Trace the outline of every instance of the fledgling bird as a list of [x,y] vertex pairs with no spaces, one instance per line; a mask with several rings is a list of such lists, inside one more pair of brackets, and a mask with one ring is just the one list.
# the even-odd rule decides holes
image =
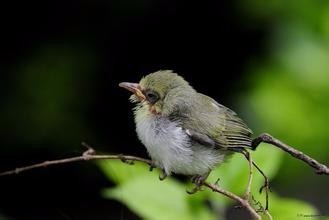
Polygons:
[[161,70],[150,74],[142,78],[139,83],[133,83],[123,82],[118,85],[128,90],[134,94],[129,98],[132,102],[137,104],[134,109],[136,128],[137,133],[140,140],[145,146],[150,156],[157,167],[161,168],[163,172],[159,179],[163,179],[172,173],[187,175],[192,176],[193,181],[200,186],[215,166],[223,162],[232,152],[247,148],[251,148],[252,141],[251,136],[252,132],[242,120],[230,109],[218,103],[213,99],[203,94],[199,93],[186,81],[180,76],[170,70]]

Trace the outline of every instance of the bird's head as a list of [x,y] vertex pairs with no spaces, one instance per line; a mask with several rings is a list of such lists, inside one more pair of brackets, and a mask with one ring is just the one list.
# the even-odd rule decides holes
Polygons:
[[130,97],[130,101],[139,103],[143,106],[146,106],[150,112],[154,114],[165,115],[169,115],[176,111],[181,111],[189,105],[192,97],[196,93],[194,89],[180,76],[173,72],[169,70],[161,70],[150,74],[142,78],[139,83],[133,83],[123,82],[118,85],[128,90],[134,94]]

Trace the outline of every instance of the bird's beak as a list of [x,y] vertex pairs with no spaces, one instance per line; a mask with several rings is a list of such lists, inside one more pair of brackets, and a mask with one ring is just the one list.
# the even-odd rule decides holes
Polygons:
[[141,90],[141,88],[139,84],[137,83],[136,83],[123,82],[119,83],[119,86],[126,89],[131,92],[135,94],[140,101],[144,101],[146,98],[145,96]]

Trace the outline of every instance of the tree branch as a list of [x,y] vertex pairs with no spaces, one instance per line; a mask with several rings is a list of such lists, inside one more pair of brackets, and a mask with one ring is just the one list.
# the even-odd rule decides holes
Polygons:
[[[39,163],[27,166],[16,168],[16,169],[3,172],[0,172],[0,177],[8,175],[18,174],[22,172],[34,169],[47,167],[49,166],[70,163],[79,161],[83,161],[103,159],[119,159],[123,162],[130,164],[133,164],[134,161],[138,161],[150,165],[150,169],[154,168],[154,163],[150,160],[138,157],[125,155],[97,155],[93,149],[83,142],[82,145],[88,148],[81,156],[67,158],[56,160],[46,161]],[[271,135],[265,133],[253,139],[252,146],[254,151],[260,143],[263,142],[271,144],[283,150],[291,155],[296,158],[306,163],[310,166],[315,169],[318,174],[324,174],[329,175],[329,168],[325,165],[320,163],[307,155],[272,137]],[[203,185],[241,204],[250,214],[253,219],[261,219],[260,215],[257,212],[252,206],[247,198],[240,197],[232,193],[221,188],[215,184],[204,182]],[[252,160],[249,154],[244,154],[249,162],[249,166],[251,169],[251,164],[253,165],[261,172],[265,179],[265,183],[264,187],[268,187],[268,180],[264,173],[260,169]],[[252,175],[252,171],[250,169],[250,178],[248,182],[248,186],[246,192],[248,198],[250,193],[250,187]],[[270,216],[268,212],[268,194],[266,194],[266,201],[265,215]]]
[[229,198],[236,201],[241,204],[241,206],[245,208],[250,214],[252,218],[253,219],[257,219],[257,220],[261,219],[261,218],[257,212],[251,205],[248,200],[249,199],[244,199],[238,196],[231,192],[225,190],[221,188],[217,185],[216,184],[212,184],[205,182],[204,181],[203,185],[211,189],[215,192],[217,192],[224,195]]
[[[0,173],[0,177],[3,176],[17,174],[30,170],[34,169],[43,168],[50,166],[70,163],[80,161],[98,160],[103,159],[120,159],[123,163],[133,164],[134,161],[138,161],[150,165],[150,168],[154,168],[154,163],[150,160],[138,157],[126,155],[97,155],[93,149],[88,145],[84,143],[81,144],[89,148],[80,156],[55,160],[46,161],[39,163],[27,166],[16,168],[16,169],[3,172]],[[203,185],[209,188],[215,192],[219,193],[241,204],[241,206],[245,208],[250,214],[253,219],[260,220],[261,218],[257,212],[252,206],[247,199],[245,199],[234,194],[221,188],[215,184],[211,184],[204,181]]]
[[252,146],[253,150],[254,148],[254,151],[261,142],[268,143],[279,148],[288,153],[292,156],[306,163],[313,168],[315,168],[315,172],[318,174],[324,174],[329,175],[329,168],[325,165],[320,163],[314,159],[300,151],[297,150],[266,133],[264,133],[253,139]]
[[[101,159],[119,159],[126,163],[130,163],[134,161],[139,161],[147,164],[151,166],[153,166],[153,162],[150,160],[138,157],[126,155],[98,155],[94,154],[94,149],[90,148],[84,152],[81,156],[67,158],[56,160],[46,161],[39,163],[27,166],[16,168],[16,169],[3,172],[0,173],[0,177],[2,176],[9,175],[18,174],[22,172],[34,169],[40,168],[44,168],[49,166],[63,164],[75,162],[80,161],[96,160]],[[82,144],[86,146],[84,143]]]

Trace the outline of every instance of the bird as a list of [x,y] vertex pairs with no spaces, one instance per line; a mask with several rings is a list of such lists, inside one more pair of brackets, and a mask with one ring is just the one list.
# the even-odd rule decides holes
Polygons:
[[160,168],[162,172],[159,177],[161,181],[171,174],[180,174],[192,177],[192,181],[199,187],[201,186],[212,170],[220,164],[226,161],[234,152],[238,152],[245,149],[252,148],[252,131],[240,117],[232,110],[220,104],[212,98],[196,91],[184,78],[171,70],[160,70],[142,77],[139,83],[121,82],[119,86],[131,92],[130,101],[136,104],[133,109],[137,135],[139,139],[145,147],[155,166]]

